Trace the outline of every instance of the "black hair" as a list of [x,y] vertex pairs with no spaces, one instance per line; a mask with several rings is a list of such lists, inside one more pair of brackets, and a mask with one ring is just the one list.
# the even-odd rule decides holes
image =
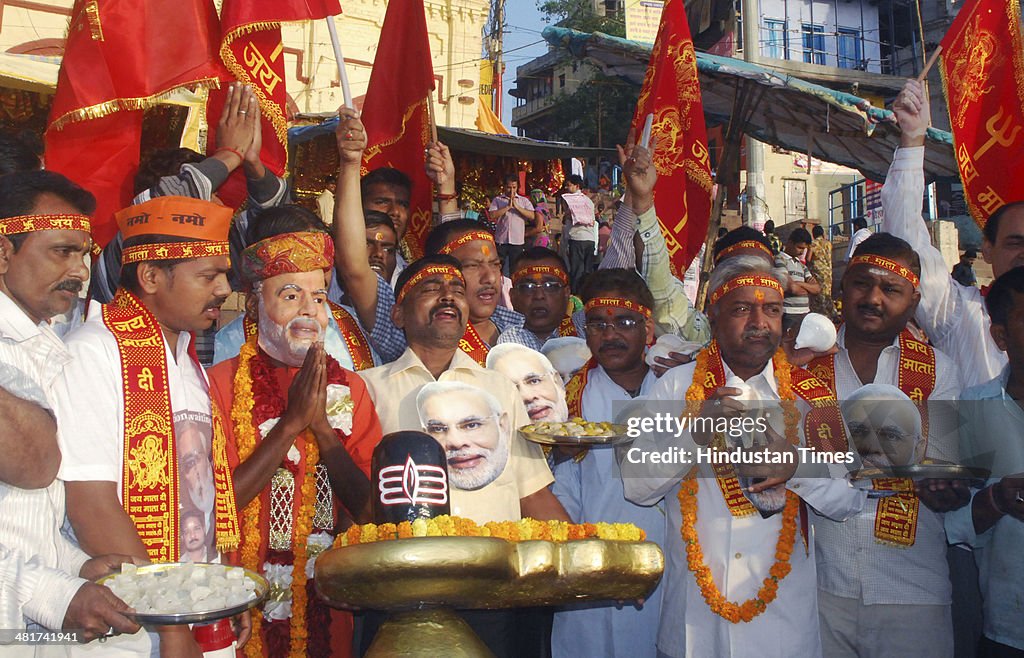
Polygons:
[[[95,212],[96,204],[95,197],[89,192],[59,173],[43,170],[14,171],[0,178],[0,219],[15,217],[32,213],[40,197],[45,194],[54,195],[75,208],[82,214],[91,215]],[[16,252],[27,237],[27,232],[5,236],[11,241]]]
[[984,239],[991,244],[995,245],[998,237],[999,225],[1004,215],[1010,210],[1014,208],[1024,206],[1024,201],[1017,201],[1005,204],[989,217],[982,230]]
[[584,187],[584,179],[580,175],[576,174],[572,174],[566,178],[566,182],[580,187]]
[[177,176],[183,164],[195,164],[207,159],[204,155],[188,148],[164,148],[151,151],[141,162],[134,179],[134,193],[138,194],[155,186],[162,177],[169,176]]
[[862,217],[859,217],[852,220],[852,226],[855,231],[867,228],[867,223],[866,219]]
[[1018,266],[1006,272],[995,280],[984,299],[992,325],[1006,325],[1015,300],[1015,296],[1024,293],[1024,266]]
[[528,262],[550,261],[556,262],[563,271],[568,272],[568,268],[564,259],[556,252],[545,247],[539,247],[535,246],[525,250],[518,255],[513,262],[511,267],[512,271],[519,269],[521,263]]
[[720,239],[727,235],[729,231],[726,227],[722,226],[720,226],[717,233],[717,238]]
[[770,234],[774,232],[775,226],[774,221],[769,219],[765,222],[763,230],[764,234]]
[[591,273],[584,281],[580,295],[585,304],[595,297],[607,296],[610,292],[622,297],[630,299],[653,310],[655,300],[645,282],[635,270],[623,268],[608,268]]
[[425,241],[425,254],[439,254],[444,246],[460,235],[474,231],[483,231],[493,234],[493,232],[480,222],[463,218],[443,223],[433,228],[428,234]]
[[727,234],[716,241],[713,246],[713,254],[716,261],[722,251],[740,242],[747,241],[754,241],[762,244],[771,253],[771,246],[766,235],[748,226],[742,226],[728,232]]
[[[186,259],[171,259],[167,260],[142,261],[122,264],[119,276],[119,286],[132,293],[138,295],[142,292],[138,282],[138,267],[143,262],[149,262],[153,265],[165,271],[168,275],[173,277],[174,267],[188,260]],[[122,248],[122,255],[127,247],[161,243],[176,243],[195,242],[197,241],[175,236],[148,234],[125,239]]]
[[15,132],[0,132],[0,175],[4,175],[19,171],[26,171],[39,170],[41,166],[41,160],[42,146],[39,137],[29,131]]
[[515,182],[519,183],[519,175],[515,173],[509,173],[504,176],[503,181],[504,183]]
[[400,273],[395,285],[395,292],[397,296],[411,278],[426,267],[433,265],[449,265],[461,271],[461,265],[458,260],[449,255],[441,254],[431,254],[423,257],[411,263]]
[[251,245],[268,238],[286,233],[311,231],[329,233],[329,230],[320,218],[304,207],[294,204],[288,204],[269,208],[260,212],[258,219],[250,224],[247,244]]
[[369,210],[364,210],[364,224],[367,229],[379,226],[385,226],[389,228],[397,234],[397,230],[391,217],[385,213],[379,211]]
[[815,238],[824,237],[824,231],[823,227],[819,225],[815,225],[812,230],[812,236]]
[[800,227],[793,230],[788,237],[788,241],[793,244],[803,243],[808,244],[812,241],[811,235],[805,228]]
[[921,268],[920,257],[908,242],[889,233],[880,232],[873,234],[859,244],[853,255],[855,256],[868,254],[880,256],[890,259],[904,261],[917,276],[921,277]]
[[380,167],[371,171],[362,177],[360,184],[360,191],[361,197],[366,197],[370,186],[377,184],[385,184],[400,187],[411,193],[412,187],[412,181],[405,173],[397,169],[389,167]]

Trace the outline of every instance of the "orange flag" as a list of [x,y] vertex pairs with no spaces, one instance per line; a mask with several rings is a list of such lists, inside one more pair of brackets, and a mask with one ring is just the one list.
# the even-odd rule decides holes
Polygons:
[[940,68],[947,99],[959,170],[969,211],[977,223],[983,227],[991,215],[1004,204],[1024,199],[1024,192],[1017,179],[1024,164],[1024,41],[1021,30],[1020,6],[1017,0],[967,0],[943,39]]
[[97,210],[92,224],[94,242],[103,247],[117,231],[112,214],[130,203],[133,193],[133,177],[138,165],[143,110],[156,104],[163,95],[181,86],[214,85],[226,73],[216,60],[218,22],[212,0],[77,0],[74,6],[46,137],[46,167],[63,174],[97,195]]
[[412,179],[409,219],[405,242],[413,258],[422,257],[424,241],[432,222],[432,185],[424,170],[424,150],[430,139],[430,123],[427,105],[434,89],[434,74],[422,0],[391,0],[388,5],[361,116],[367,135],[368,145],[363,158],[363,173],[379,167],[392,167],[400,170]]
[[666,241],[674,274],[680,278],[698,252],[705,238],[711,209],[712,182],[696,57],[685,11],[683,0],[668,0],[663,8],[659,30],[645,76],[633,122],[638,142],[648,113],[654,115],[651,135],[658,140],[654,157],[658,178],[655,189],[655,207]]
[[[275,174],[282,175],[287,167],[287,125],[288,117],[283,48],[280,26],[282,22],[321,19],[341,13],[338,0],[224,0],[221,13],[222,37],[219,54],[221,60],[236,80],[252,86],[263,115],[263,127],[261,157],[263,164]],[[218,196],[229,206],[238,207],[246,197],[244,175],[238,169],[218,191]],[[207,109],[208,123],[210,127],[208,146],[211,153],[215,148],[215,132],[226,98],[226,87],[211,94]]]

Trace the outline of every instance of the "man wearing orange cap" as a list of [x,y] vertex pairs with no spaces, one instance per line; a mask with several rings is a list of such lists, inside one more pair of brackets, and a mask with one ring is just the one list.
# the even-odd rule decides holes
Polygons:
[[352,632],[351,613],[327,609],[312,592],[312,583],[307,577],[318,554],[332,545],[339,518],[347,515],[359,523],[369,522],[370,464],[373,450],[381,436],[380,425],[363,381],[326,354],[322,340],[328,323],[327,276],[334,264],[333,244],[328,233],[308,231],[277,234],[253,244],[243,252],[239,271],[250,288],[247,298],[247,340],[239,355],[210,369],[212,396],[221,409],[230,409],[231,422],[227,436],[227,453],[234,480],[241,519],[242,547],[234,557],[247,568],[263,574],[286,594],[265,604],[254,620],[255,632],[251,639],[267,655],[349,655]]
[[[88,274],[84,260],[89,250],[90,216],[96,206],[92,195],[54,171],[15,172],[0,178],[0,364],[0,508],[0,628],[25,630],[26,626],[77,629],[81,641],[103,635],[112,625],[120,632],[134,632],[139,627],[120,613],[128,607],[106,588],[87,581],[120,566],[120,556],[104,556],[91,559],[61,534],[65,507],[64,483],[54,480],[61,458],[56,441],[56,427],[50,411],[54,407],[53,383],[71,357],[48,323],[53,317],[70,309]],[[2,655],[33,655],[32,647],[8,646]]]
[[[219,317],[219,308],[231,290],[226,275],[230,267],[227,238],[232,210],[197,199],[168,196],[130,207],[116,214],[119,227],[125,238],[119,290],[109,305],[93,305],[87,322],[68,337],[68,349],[74,358],[56,387],[58,427],[63,457],[59,477],[66,482],[69,518],[81,547],[91,555],[115,552],[158,562],[176,562],[181,554],[179,525],[184,514],[198,511],[202,516],[209,556],[239,548],[238,517],[231,474],[228,467],[224,426],[228,418],[211,402],[207,380],[192,347],[192,333],[207,330]],[[186,626],[159,627],[160,655],[167,657],[198,656],[199,650]],[[103,646],[102,656],[149,655],[157,639],[151,634],[115,637]],[[188,426],[190,450],[178,440]]]

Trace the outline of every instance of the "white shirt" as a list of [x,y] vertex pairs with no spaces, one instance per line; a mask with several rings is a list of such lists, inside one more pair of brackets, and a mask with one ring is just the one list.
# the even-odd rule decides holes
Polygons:
[[[874,532],[878,499],[869,499],[860,513],[841,524],[813,514],[818,562],[819,588],[837,596],[861,600],[865,605],[886,604],[949,605],[951,600],[943,517],[920,502],[915,543],[909,548],[877,543]],[[958,370],[949,357],[936,349],[936,385],[928,399],[938,402],[929,406],[929,433],[926,457],[957,463],[959,434],[956,408],[953,403],[960,391]],[[840,351],[834,358],[837,397],[844,400],[863,385],[852,365],[845,344],[845,326],[840,328],[838,339]],[[879,358],[874,383],[898,386],[899,338],[882,350]]]
[[[611,602],[604,605],[587,604],[555,613],[552,632],[552,654],[553,658],[589,657],[656,658],[655,640],[659,621],[662,589],[660,585],[646,600],[640,609],[628,604],[620,608]],[[593,448],[580,463],[570,459],[554,467],[555,483],[551,489],[575,523],[607,522],[636,524],[646,532],[647,540],[664,547],[665,524],[663,500],[646,507],[626,501],[616,458],[616,450],[611,448]],[[613,422],[620,403],[631,399],[628,393],[613,381],[601,366],[590,371],[582,397],[582,416],[592,422]],[[653,371],[649,371],[641,384],[639,396],[646,396],[658,381]]]
[[853,255],[859,245],[872,235],[872,231],[867,228],[863,228],[857,230],[851,237],[845,261],[849,262]]
[[[58,477],[67,481],[108,481],[116,483],[118,499],[122,500],[122,479],[124,460],[124,407],[120,356],[116,340],[103,323],[100,304],[92,302],[86,323],[68,336],[67,346],[74,359],[56,388],[56,406],[59,436],[63,457]],[[205,372],[188,356],[189,334],[181,332],[174,354],[165,341],[168,383],[176,427],[181,413],[197,418],[210,416],[210,400]],[[156,633],[140,632],[133,635],[113,638],[95,648],[96,643],[72,648],[72,655],[125,656],[147,656],[159,648]],[[180,491],[179,499],[183,505],[189,497],[185,491]]]
[[[53,629],[61,629],[69,603],[85,581],[77,576],[88,556],[60,534],[60,528],[65,518],[65,496],[63,483],[55,481],[43,489],[25,490],[0,482],[0,628],[13,629],[25,628],[29,621]],[[48,406],[53,408],[53,382],[71,358],[63,343],[44,322],[37,325],[5,294],[0,291],[0,363],[16,368],[29,378],[43,395]]]
[[[762,614],[748,623],[733,624],[712,612],[704,599],[689,568],[681,535],[682,515],[678,498],[681,482],[692,467],[689,463],[646,468],[646,478],[638,471],[623,479],[626,498],[639,504],[651,504],[664,497],[667,523],[661,621],[658,636],[658,651],[675,658],[694,656],[781,658],[821,656],[821,647],[817,617],[815,557],[813,543],[804,551],[799,529],[790,561],[791,571],[779,585],[777,597]],[[696,529],[706,565],[710,568],[715,584],[728,600],[739,603],[755,597],[775,560],[775,547],[782,522],[780,513],[763,520],[759,515],[733,518],[714,478],[710,465],[700,464]],[[815,468],[800,467],[801,477],[792,477],[786,485],[814,510],[836,520],[846,519],[862,510],[866,494],[851,487],[845,476],[845,469],[835,465]],[[685,410],[685,394],[692,382],[697,363],[693,362],[671,369],[657,382],[649,397],[664,402],[655,410],[678,415]],[[762,372],[746,381],[758,400],[779,400],[772,361],[768,362]],[[632,446],[645,451],[661,451],[672,445],[695,451],[696,445],[688,432],[676,439],[659,438],[652,434],[641,435]],[[803,415],[809,406],[797,399],[797,406]],[[801,443],[806,443],[800,422]],[[733,375],[726,364],[726,377]]]
[[884,215],[882,230],[906,240],[919,255],[921,262],[920,302],[915,317],[934,345],[947,354],[955,361],[962,375],[964,388],[975,386],[989,381],[998,376],[1007,362],[1006,354],[997,348],[989,333],[991,323],[979,288],[962,286],[952,278],[940,253],[932,244],[928,230],[920,212],[924,189],[923,161],[924,147],[900,148],[896,153],[881,193]]

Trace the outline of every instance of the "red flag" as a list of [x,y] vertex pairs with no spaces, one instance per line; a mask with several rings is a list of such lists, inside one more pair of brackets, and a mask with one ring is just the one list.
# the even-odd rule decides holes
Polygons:
[[65,175],[96,194],[98,207],[93,224],[93,238],[102,246],[117,232],[112,213],[131,203],[132,177],[138,165],[142,110],[156,104],[162,95],[184,85],[212,85],[224,74],[216,59],[217,17],[212,0],[77,0],[74,6],[46,137],[46,167]]
[[704,241],[710,215],[712,183],[696,57],[682,0],[668,0],[663,8],[660,27],[643,83],[633,124],[638,141],[647,115],[653,113],[652,140],[657,137],[657,148],[654,157],[658,178],[655,189],[655,207],[666,241],[674,274],[680,279]]
[[1005,204],[1024,199],[1024,193],[1017,180],[1024,163],[1024,43],[1021,30],[1019,3],[1015,0],[968,0],[943,38],[940,69],[945,87],[956,154],[968,209],[975,221],[983,228],[989,216]]
[[[283,49],[280,26],[282,22],[321,19],[341,13],[338,0],[224,0],[221,13],[222,37],[219,54],[225,66],[238,81],[252,86],[263,115],[263,126],[261,157],[263,164],[277,175],[283,175],[287,165],[287,101]],[[237,171],[218,191],[218,195],[228,206],[237,207],[245,199],[245,185],[243,175]],[[211,94],[207,109],[208,123],[210,127],[208,142],[210,151],[214,150],[216,128],[226,99],[226,88]]]
[[413,180],[409,216],[405,243],[414,259],[422,256],[425,237],[431,226],[432,185],[424,170],[424,150],[430,139],[431,130],[427,103],[432,101],[434,78],[430,48],[422,0],[392,0],[388,5],[361,115],[367,135],[368,145],[363,158],[363,173],[384,166],[401,170]]

